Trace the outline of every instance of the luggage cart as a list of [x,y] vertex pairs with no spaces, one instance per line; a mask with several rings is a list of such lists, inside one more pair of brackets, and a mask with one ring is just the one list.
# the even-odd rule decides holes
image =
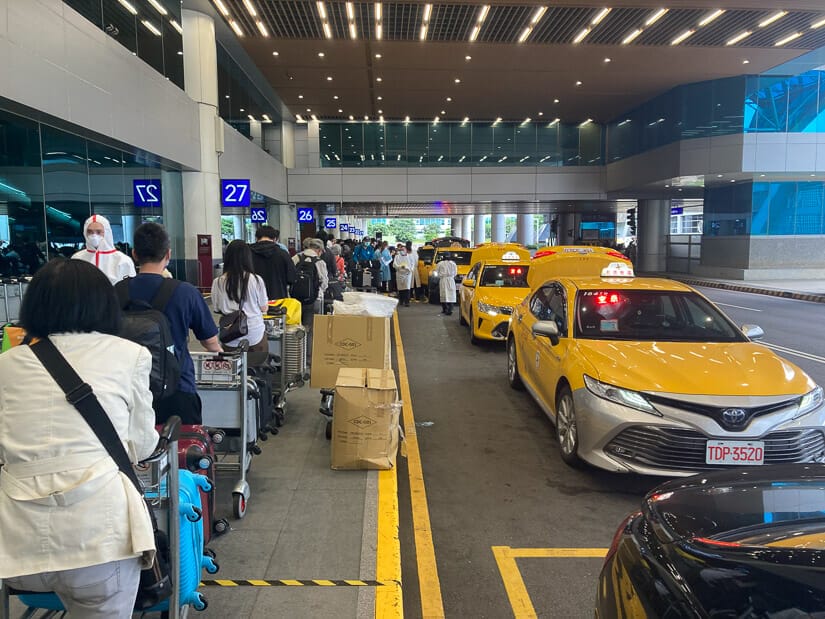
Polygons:
[[31,277],[16,277],[14,278],[4,278],[0,279],[0,290],[2,290],[2,303],[0,303],[0,324],[15,322],[19,319],[19,314],[23,296],[28,285],[31,280]]
[[301,325],[287,325],[283,315],[265,317],[266,332],[270,356],[273,360],[278,373],[273,385],[273,401],[276,424],[280,427],[285,422],[287,406],[287,395],[290,391],[302,387],[309,379],[306,361],[307,354],[306,347],[306,329]]
[[[152,455],[135,467],[137,475],[143,486],[144,495],[155,513],[159,527],[167,533],[169,540],[169,562],[172,592],[168,601],[168,610],[165,614],[170,619],[179,619],[188,615],[188,606],[181,606],[178,584],[180,580],[180,554],[179,490],[177,444],[180,427],[180,418],[172,417],[161,430],[158,444]],[[36,602],[36,606],[26,606],[26,611],[21,615],[21,619],[33,619],[38,616],[38,612],[42,610],[42,619],[49,617],[61,617],[66,615],[61,602],[54,593],[31,593],[12,590],[0,580],[0,619],[11,619],[10,604],[10,596],[24,594],[29,601]]]
[[[232,490],[234,517],[241,520],[246,514],[247,505],[251,495],[251,490],[246,477],[253,456],[262,453],[257,443],[258,435],[257,406],[255,400],[251,395],[258,390],[253,378],[248,376],[247,353],[245,349],[235,353],[191,352],[195,370],[195,381],[202,404],[202,419],[203,425],[224,430],[227,434],[215,447],[216,455],[220,457],[215,466],[217,471],[238,471],[239,478]],[[226,459],[230,455],[237,456],[237,461]]]

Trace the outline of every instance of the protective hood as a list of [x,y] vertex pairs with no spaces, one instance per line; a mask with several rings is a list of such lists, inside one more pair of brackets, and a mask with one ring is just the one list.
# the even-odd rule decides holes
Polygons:
[[259,241],[250,245],[250,250],[255,254],[265,258],[269,258],[279,252],[281,248],[274,242],[270,241]]
[[[100,215],[93,215],[84,222],[83,229],[84,237],[86,240],[86,247],[88,251],[93,252],[106,253],[115,251],[111,226],[109,220]],[[103,225],[104,229],[104,237],[99,246],[95,248],[89,243],[87,229],[91,223],[99,223]]]
[[764,346],[749,342],[726,343],[666,342],[639,342],[579,340],[579,347],[584,357],[598,370],[595,376],[598,380],[631,390],[705,395],[750,396],[803,395],[814,387],[813,381],[795,365],[781,358]]

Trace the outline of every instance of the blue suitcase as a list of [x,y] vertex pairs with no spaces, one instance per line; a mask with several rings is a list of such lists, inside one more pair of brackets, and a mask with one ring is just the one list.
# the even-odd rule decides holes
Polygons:
[[[201,578],[201,570],[205,569],[210,575],[218,572],[218,566],[211,553],[205,554],[203,530],[201,520],[202,508],[200,490],[210,491],[212,484],[205,476],[193,473],[187,470],[179,470],[180,569],[180,581],[177,585],[180,606],[190,605],[197,610],[204,610],[207,606],[206,598],[197,591]],[[28,607],[60,611],[65,610],[58,597],[52,593],[34,593],[19,595],[20,602]],[[169,605],[168,600],[142,612],[163,612],[168,610]]]

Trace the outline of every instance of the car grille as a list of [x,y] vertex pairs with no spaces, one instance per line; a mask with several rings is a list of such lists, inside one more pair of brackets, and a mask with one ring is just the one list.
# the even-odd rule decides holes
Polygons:
[[[672,470],[702,470],[720,468],[716,465],[709,465],[705,463],[707,437],[698,432],[686,429],[649,426],[635,426],[623,430],[606,446],[605,451],[624,460],[648,467]],[[757,440],[764,441],[764,464],[810,462],[821,457],[825,451],[825,437],[819,430],[809,429],[807,430],[790,430],[773,432]]]
[[[784,401],[767,405],[752,407],[725,407],[706,405],[666,397],[656,394],[646,394],[646,398],[654,405],[658,404],[699,414],[712,418],[724,429],[730,431],[741,431],[746,430],[753,418],[798,405],[800,399],[798,395]],[[724,416],[724,412],[734,408],[744,414],[743,418],[737,423],[727,422]]]

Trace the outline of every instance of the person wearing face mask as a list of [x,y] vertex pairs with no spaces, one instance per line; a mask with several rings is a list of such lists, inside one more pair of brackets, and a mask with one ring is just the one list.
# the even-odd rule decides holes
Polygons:
[[357,246],[353,251],[352,259],[357,263],[365,261],[371,261],[373,258],[374,251],[371,245],[368,237],[365,237],[360,245]]
[[399,303],[409,308],[413,273],[416,269],[416,264],[408,253],[406,247],[401,246],[395,256],[393,263],[395,271],[399,299]]
[[134,277],[136,273],[134,263],[130,257],[115,248],[110,222],[102,215],[93,215],[84,222],[84,234],[86,241],[86,248],[75,253],[72,258],[86,261],[91,263],[101,270],[108,278],[112,284],[129,277]]

